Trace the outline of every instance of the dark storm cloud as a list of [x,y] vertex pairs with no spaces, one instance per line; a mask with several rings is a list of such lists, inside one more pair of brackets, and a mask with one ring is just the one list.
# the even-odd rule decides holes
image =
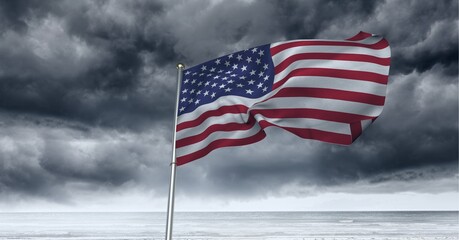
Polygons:
[[[269,137],[259,144],[241,149],[225,149],[204,159],[179,168],[178,190],[191,195],[235,195],[255,197],[282,193],[285,189],[308,194],[360,182],[369,188],[393,181],[414,184],[427,180],[452,179],[457,174],[458,116],[457,78],[458,74],[458,30],[457,1],[204,1],[5,1],[0,3],[0,193],[3,198],[14,193],[66,202],[72,195],[73,183],[84,183],[89,189],[119,189],[127,186],[151,189],[162,195],[167,189],[168,166],[175,81],[175,63],[183,61],[190,66],[223,54],[266,43],[298,38],[320,38],[341,39],[350,37],[361,30],[381,34],[390,41],[392,53],[391,75],[386,106],[382,115],[354,145],[346,147],[301,140],[275,129],[269,129]],[[407,191],[404,187],[394,187],[383,191]],[[454,191],[449,185],[444,191]],[[349,192],[359,190],[347,188]]]

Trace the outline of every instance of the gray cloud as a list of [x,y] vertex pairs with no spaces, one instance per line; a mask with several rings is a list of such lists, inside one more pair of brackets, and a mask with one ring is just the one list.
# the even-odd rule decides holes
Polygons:
[[458,142],[458,66],[458,1],[240,1],[13,1],[0,3],[0,194],[0,202],[11,196],[39,198],[68,203],[77,190],[93,191],[131,188],[152,189],[159,196],[166,195],[175,82],[175,63],[182,62],[191,65],[234,51],[266,43],[298,38],[324,38],[341,39],[349,37],[361,30],[382,34],[391,42],[392,56],[391,74],[386,105],[382,115],[350,148],[309,141],[304,141],[275,129],[268,130],[269,137],[261,143],[236,150],[223,149],[201,160],[179,168],[178,183],[182,186],[178,191],[189,196],[237,196],[242,198],[284,194],[315,194],[322,191],[360,191],[391,192],[403,191],[438,192],[438,185],[418,184],[427,181],[449,182],[441,191],[455,191],[458,187],[449,180],[457,178]]

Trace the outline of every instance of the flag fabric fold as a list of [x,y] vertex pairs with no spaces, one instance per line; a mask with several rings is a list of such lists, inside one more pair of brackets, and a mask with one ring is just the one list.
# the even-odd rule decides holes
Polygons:
[[177,166],[202,158],[217,148],[246,145],[261,141],[266,135],[264,129],[268,127],[278,127],[305,139],[311,139],[335,144],[350,145],[381,113],[384,105],[390,64],[390,48],[388,43],[383,37],[362,32],[346,40],[297,40],[273,43],[252,48],[220,57],[184,70],[180,91],[176,148]]

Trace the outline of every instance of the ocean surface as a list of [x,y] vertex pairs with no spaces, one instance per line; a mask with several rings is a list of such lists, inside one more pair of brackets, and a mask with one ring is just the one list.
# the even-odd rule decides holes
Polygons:
[[[354,239],[392,240],[397,239],[421,239],[425,240],[436,239],[459,239],[459,226],[458,212],[234,212],[186,213],[175,213],[173,239],[188,239],[192,240],[217,239],[293,239],[315,239],[320,240],[333,239],[337,240]],[[140,239],[145,240],[164,239],[166,213],[148,213],[0,213],[0,239],[22,239],[43,240],[47,239],[80,240],[119,240]]]

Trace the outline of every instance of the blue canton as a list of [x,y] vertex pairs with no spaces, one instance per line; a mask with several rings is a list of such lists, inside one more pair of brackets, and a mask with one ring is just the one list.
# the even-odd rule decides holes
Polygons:
[[268,44],[227,55],[195,66],[188,69],[184,70],[182,83],[181,84],[178,115],[194,111],[197,108],[202,105],[212,103],[221,97],[231,95],[248,98],[259,98],[271,91],[274,77],[274,69],[270,51],[270,45]]

